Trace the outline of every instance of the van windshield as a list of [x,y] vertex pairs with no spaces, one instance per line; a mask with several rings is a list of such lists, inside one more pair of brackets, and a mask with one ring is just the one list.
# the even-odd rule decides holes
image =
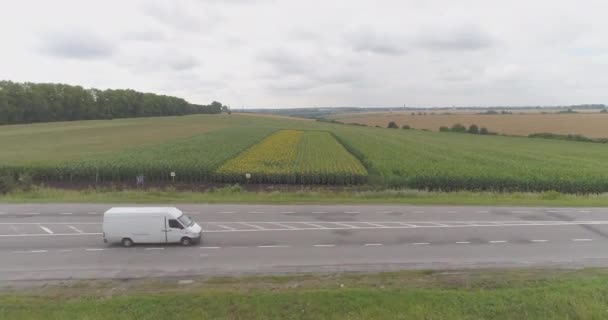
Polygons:
[[177,218],[183,226],[188,227],[189,227],[194,223],[192,219],[189,217],[183,214],[181,216]]

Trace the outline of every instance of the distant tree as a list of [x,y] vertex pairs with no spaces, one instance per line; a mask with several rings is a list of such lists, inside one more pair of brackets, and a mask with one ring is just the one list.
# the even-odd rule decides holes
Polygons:
[[608,111],[608,109],[605,108],[601,110],[600,113],[607,113]]
[[458,132],[463,133],[467,131],[467,129],[464,125],[457,123],[452,126],[450,131],[453,132]]
[[399,127],[394,121],[390,121],[388,124],[387,128],[396,129],[400,128]]
[[446,126],[441,126],[439,129],[440,132],[450,132],[450,128]]
[[222,103],[215,102],[208,106],[191,104],[180,98],[149,93],[144,93],[132,90],[109,90],[88,89],[78,86],[48,83],[19,83],[8,81],[0,81],[0,124],[11,124],[41,122],[120,118],[181,115],[203,113],[221,113]]
[[482,127],[479,132],[479,134],[483,135],[487,135],[489,132],[487,128],[486,127]]
[[479,134],[479,127],[477,125],[473,124],[469,126],[468,133],[475,134]]
[[401,125],[403,126],[400,128],[405,129],[408,130],[406,129],[411,129],[409,125]]

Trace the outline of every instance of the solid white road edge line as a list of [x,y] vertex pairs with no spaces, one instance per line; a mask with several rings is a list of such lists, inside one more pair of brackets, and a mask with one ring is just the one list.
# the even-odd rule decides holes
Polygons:
[[262,246],[256,246],[259,248],[286,248],[291,246],[288,245],[266,245]]
[[53,234],[41,233],[39,234],[24,234],[6,235],[2,234],[0,237],[32,237],[41,236],[45,237],[52,236],[81,236],[98,235],[102,235],[102,233],[77,233],[61,234],[55,233]]

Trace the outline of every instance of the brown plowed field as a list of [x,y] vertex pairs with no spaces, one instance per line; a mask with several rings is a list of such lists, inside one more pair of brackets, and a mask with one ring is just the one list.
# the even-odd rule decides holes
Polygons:
[[385,128],[390,121],[394,121],[400,126],[407,124],[413,128],[420,129],[429,129],[436,132],[442,126],[451,126],[458,123],[468,126],[472,124],[487,128],[493,132],[512,135],[527,135],[531,133],[537,133],[546,132],[564,134],[579,134],[590,137],[603,138],[608,138],[608,114],[602,113],[552,114],[535,114],[531,113],[523,114],[501,115],[459,114],[439,114],[431,115],[429,111],[426,115],[411,115],[411,113],[395,112],[391,113],[360,114],[349,114],[339,115],[334,118],[345,123],[359,123],[372,126],[379,125]]

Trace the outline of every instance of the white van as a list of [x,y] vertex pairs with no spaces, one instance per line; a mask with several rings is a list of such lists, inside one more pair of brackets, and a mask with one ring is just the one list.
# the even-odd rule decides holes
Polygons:
[[171,207],[119,207],[112,208],[104,213],[103,222],[103,235],[105,243],[121,243],[124,247],[129,247],[136,243],[180,243],[183,245],[189,245],[195,242],[199,242],[201,238],[202,228],[189,217],[183,214],[179,209]]

